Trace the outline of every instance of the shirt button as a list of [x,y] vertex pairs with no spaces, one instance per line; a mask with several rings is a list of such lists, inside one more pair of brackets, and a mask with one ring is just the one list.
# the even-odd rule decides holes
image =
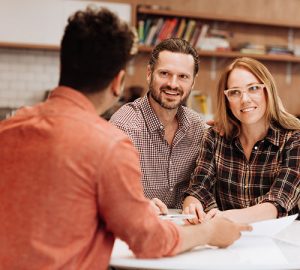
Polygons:
[[259,148],[256,146],[253,148],[256,150]]
[[173,188],[171,188],[168,190],[172,192],[173,190]]
[[245,185],[245,189],[248,189],[248,185]]
[[161,124],[159,128],[161,129],[159,130],[161,130],[165,129],[164,128],[163,124],[162,126]]

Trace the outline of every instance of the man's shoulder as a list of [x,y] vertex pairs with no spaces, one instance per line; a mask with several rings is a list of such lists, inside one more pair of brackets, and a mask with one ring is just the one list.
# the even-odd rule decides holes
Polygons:
[[144,120],[142,112],[142,108],[141,99],[137,99],[139,100],[125,104],[117,111],[113,114],[110,120],[111,123],[119,127],[126,128],[135,128],[139,126]]
[[206,126],[205,122],[203,118],[199,113],[192,109],[184,106],[182,106],[184,113],[186,116],[186,118],[192,123],[190,124],[200,126],[204,129],[206,128]]

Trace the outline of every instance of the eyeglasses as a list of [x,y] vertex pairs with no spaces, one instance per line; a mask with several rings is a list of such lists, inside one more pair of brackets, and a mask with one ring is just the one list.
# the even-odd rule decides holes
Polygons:
[[253,97],[261,94],[261,90],[263,90],[265,86],[264,84],[251,84],[253,85],[246,86],[244,91],[242,88],[232,88],[225,90],[224,89],[224,94],[227,96],[228,100],[235,101],[235,100],[239,100],[242,96],[243,93],[247,93],[248,96]]

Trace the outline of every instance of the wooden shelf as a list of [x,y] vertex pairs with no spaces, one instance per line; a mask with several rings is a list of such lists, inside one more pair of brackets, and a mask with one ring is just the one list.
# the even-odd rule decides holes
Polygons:
[[30,49],[37,50],[37,49],[41,50],[58,51],[60,50],[60,47],[55,45],[36,44],[22,43],[16,43],[4,42],[0,42],[0,48],[25,49]]
[[190,12],[177,10],[165,9],[153,9],[149,8],[139,7],[137,12],[140,14],[150,15],[165,16],[181,17],[197,19],[217,21],[222,21],[239,23],[248,24],[260,25],[280,27],[291,28],[300,28],[300,25],[290,22],[275,20],[274,21],[251,18],[232,16],[225,15],[213,14],[194,12]]
[[[265,54],[249,54],[241,53],[237,51],[208,51],[198,50],[199,56],[207,57],[228,58],[247,57],[251,57],[259,60],[272,61],[287,62],[291,62],[300,63],[300,58],[299,56],[287,55]],[[148,46],[140,45],[139,48],[139,52],[151,52],[153,48]]]

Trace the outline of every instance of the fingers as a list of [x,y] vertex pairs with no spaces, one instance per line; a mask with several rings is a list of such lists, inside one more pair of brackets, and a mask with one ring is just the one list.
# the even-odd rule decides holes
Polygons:
[[221,214],[221,210],[220,212],[217,208],[215,208],[211,209],[208,213],[206,213],[204,220],[205,221],[209,220],[215,217],[216,216]]
[[238,224],[238,227],[240,231],[252,231],[253,229],[254,228],[250,225],[246,224]]
[[186,214],[194,214],[195,216],[195,218],[187,220],[189,224],[196,224],[200,223],[204,220],[205,216],[205,214],[203,210],[202,205],[200,203],[194,204],[196,203],[192,203],[183,209],[183,213]]
[[215,125],[215,121],[213,120],[208,120],[207,119],[206,124],[210,126],[214,126]]
[[218,212],[213,219],[211,219],[204,223],[204,224],[208,225],[211,230],[210,231],[210,237],[209,244],[215,246],[222,248],[223,248],[227,247],[233,243],[241,237],[241,232],[244,231],[251,231],[252,227],[248,224],[244,224],[236,223],[228,219],[221,216],[218,216]]
[[168,209],[166,205],[159,199],[158,198],[154,198],[150,201],[152,202],[152,206],[154,207],[156,212],[158,213],[156,214],[161,214],[165,215],[168,214]]

